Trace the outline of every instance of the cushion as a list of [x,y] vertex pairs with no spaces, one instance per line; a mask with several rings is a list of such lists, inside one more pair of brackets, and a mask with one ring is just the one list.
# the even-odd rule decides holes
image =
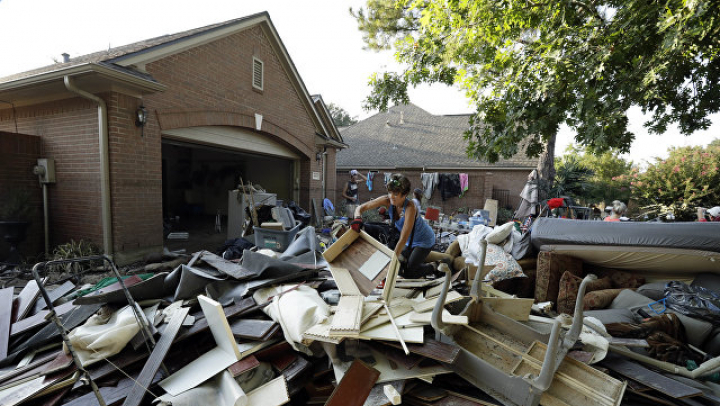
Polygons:
[[535,292],[534,296],[537,302],[541,302],[548,301],[557,302],[560,278],[565,271],[568,271],[574,275],[578,276],[582,275],[582,260],[567,255],[550,252],[540,252],[538,256],[537,267]]
[[584,297],[584,310],[593,310],[604,309],[608,307],[613,300],[623,289],[603,289],[601,290],[595,290],[586,294]]
[[633,289],[638,288],[645,283],[645,278],[641,276],[627,272],[623,271],[613,271],[610,275],[614,288],[618,288],[619,289],[624,288]]
[[[577,297],[578,290],[583,278],[575,275],[568,271],[565,271],[562,276],[559,283],[559,290],[557,300],[557,309],[558,313],[573,314]],[[606,289],[611,289],[611,281],[607,277],[602,279],[598,279],[589,283],[586,287],[586,294],[595,290]]]
[[494,244],[488,244],[485,259],[485,265],[495,265],[484,277],[489,280],[493,283],[505,279],[521,277],[525,277],[522,269],[514,258],[510,254],[505,252],[502,247]]
[[654,300],[649,298],[634,291],[629,289],[625,289],[619,293],[617,297],[611,302],[609,308],[614,309],[623,308],[632,310],[636,308],[645,306],[650,303],[654,302]]
[[641,286],[637,289],[637,293],[639,293],[651,299],[656,300],[664,299],[665,295],[664,290],[667,283],[666,281],[662,281],[658,282],[647,283]]
[[699,286],[716,292],[720,292],[720,275],[713,273],[702,273],[697,275],[691,284],[691,286]]
[[589,317],[593,317],[599,320],[604,324],[619,323],[635,323],[639,322],[639,319],[635,317],[634,313],[628,309],[624,308],[614,309],[590,310],[584,312],[584,316]]
[[512,231],[514,226],[514,222],[510,222],[504,224],[500,226],[496,226],[488,235],[487,233],[486,240],[491,244],[501,244],[509,236]]

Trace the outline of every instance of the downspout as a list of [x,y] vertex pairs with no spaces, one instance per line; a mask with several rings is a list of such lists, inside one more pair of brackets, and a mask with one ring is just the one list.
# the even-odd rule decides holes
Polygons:
[[103,247],[105,255],[112,256],[112,232],[111,213],[110,198],[108,133],[107,106],[103,99],[93,94],[78,88],[73,82],[72,78],[67,75],[64,78],[64,84],[68,90],[77,94],[84,98],[94,101],[98,106],[98,121],[100,160],[101,210],[103,236]]

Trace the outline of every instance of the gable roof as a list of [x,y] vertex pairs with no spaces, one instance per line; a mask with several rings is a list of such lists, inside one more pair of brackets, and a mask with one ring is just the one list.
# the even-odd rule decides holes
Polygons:
[[[168,35],[161,36],[69,59],[67,62],[58,63],[0,78],[0,91],[1,99],[13,99],[25,97],[30,93],[25,88],[44,84],[46,91],[64,92],[63,77],[67,75],[84,75],[93,74],[107,76],[107,72],[112,72],[117,76],[115,80],[145,85],[132,90],[148,93],[165,90],[165,86],[157,81],[145,71],[145,65],[149,63],[176,53],[232,35],[252,26],[259,25],[267,37],[300,97],[318,132],[325,137],[332,138],[332,130],[327,128],[317,111],[315,105],[277,32],[267,11],[248,16]],[[59,86],[49,87],[47,82],[59,82]],[[98,79],[91,81],[85,78],[92,85],[97,86]]]
[[501,159],[494,164],[468,157],[466,153],[468,142],[463,136],[469,125],[469,114],[457,115],[433,115],[411,103],[406,105],[398,105],[391,108],[385,113],[379,113],[351,126],[340,129],[343,139],[350,147],[337,153],[337,168],[342,169],[354,168],[366,169],[424,168],[422,170],[437,169],[488,169],[495,168],[528,170],[537,167],[537,159],[526,158],[523,147],[520,152],[509,159]]

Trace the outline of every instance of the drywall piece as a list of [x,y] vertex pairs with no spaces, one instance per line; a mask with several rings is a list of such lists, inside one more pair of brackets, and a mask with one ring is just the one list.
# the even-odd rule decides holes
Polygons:
[[8,353],[8,347],[10,335],[13,301],[14,288],[10,287],[11,288],[0,289],[0,360],[5,358]]
[[149,359],[144,366],[139,376],[135,382],[122,406],[138,406],[141,402],[145,394],[145,388],[149,387],[152,380],[159,368],[179,330],[185,318],[189,312],[189,308],[182,308],[174,312],[173,316],[168,325],[165,329],[160,339],[156,344],[151,354]]
[[234,337],[243,339],[260,340],[266,337],[274,329],[272,328],[278,324],[271,320],[249,319],[240,319],[233,322],[230,327]]
[[362,406],[367,398],[380,375],[379,371],[368,366],[358,359],[355,359],[327,401],[325,406]]
[[391,258],[382,252],[381,251],[377,251],[370,256],[367,261],[361,265],[359,269],[360,273],[364,275],[367,279],[372,280],[384,269],[386,265],[390,262]]
[[[462,325],[468,325],[468,317],[466,316],[453,315],[445,309],[443,309],[442,314],[442,321],[447,324]],[[409,318],[411,322],[416,323],[420,323],[428,325],[431,323],[431,319],[432,313],[430,312],[418,313],[414,311],[410,313]]]
[[331,326],[330,333],[332,335],[342,335],[351,334],[355,335],[359,332],[363,306],[363,296],[342,296],[339,301]]
[[522,321],[528,321],[532,306],[534,302],[534,299],[513,298],[487,297],[480,300],[489,306],[492,310],[515,320]]
[[198,299],[215,341],[218,346],[201,356],[159,383],[164,390],[174,396],[199,385],[242,358],[242,354],[235,340],[221,305],[217,302],[200,294]]
[[252,391],[247,394],[248,406],[279,406],[288,403],[290,399],[289,398],[286,381],[284,376],[279,377]]
[[[436,303],[439,298],[437,297],[435,298],[427,299],[419,303],[413,304],[413,310],[418,313],[428,312],[432,310]],[[453,290],[448,292],[445,302],[445,304],[451,303],[459,300],[464,297],[457,292]]]

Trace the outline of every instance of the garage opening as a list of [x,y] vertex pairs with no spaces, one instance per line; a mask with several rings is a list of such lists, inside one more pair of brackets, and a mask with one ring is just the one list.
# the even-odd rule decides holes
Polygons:
[[[163,214],[166,235],[171,232],[188,232],[190,240],[202,245],[197,247],[187,247],[187,242],[182,246],[191,249],[213,249],[224,241],[227,235],[228,221],[228,192],[238,188],[240,177],[246,185],[251,182],[255,186],[277,195],[277,199],[293,200],[293,183],[295,168],[295,160],[256,153],[203,145],[163,138],[162,147],[162,180]],[[167,246],[172,249],[172,242]],[[219,218],[220,227],[216,224]]]

